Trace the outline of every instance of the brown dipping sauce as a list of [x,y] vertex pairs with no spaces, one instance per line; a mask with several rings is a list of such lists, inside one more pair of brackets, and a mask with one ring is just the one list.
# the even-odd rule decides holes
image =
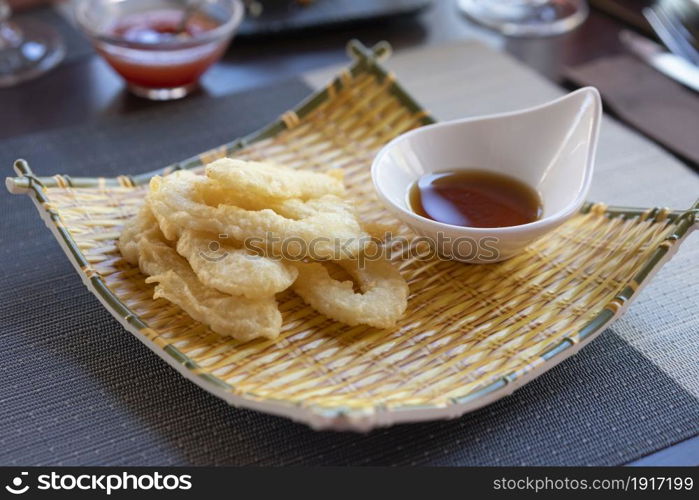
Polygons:
[[529,223],[538,220],[541,216],[543,208],[541,199],[537,192],[526,184],[510,176],[481,170],[457,170],[423,175],[411,188],[409,194],[410,206],[415,213],[438,222],[459,226],[485,228],[513,226]]

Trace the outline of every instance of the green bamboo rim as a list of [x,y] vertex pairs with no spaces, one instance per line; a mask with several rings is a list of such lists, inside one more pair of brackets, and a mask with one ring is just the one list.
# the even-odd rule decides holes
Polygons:
[[[107,178],[60,176],[36,177],[25,160],[19,159],[13,164],[18,176],[5,178],[9,192],[33,194],[41,207],[48,214],[55,228],[68,249],[69,255],[81,269],[90,269],[89,265],[70,233],[60,222],[60,216],[51,207],[43,188],[65,185],[77,188],[87,188],[101,186],[124,186],[125,177],[134,186],[142,185],[155,175],[163,175],[179,169],[189,169],[201,166],[209,151],[157,170],[134,176]],[[699,220],[699,199],[689,210],[671,210],[660,208],[606,207],[604,212],[607,217],[639,218],[645,217],[651,220],[667,220],[675,225],[675,230],[654,251],[633,279],[635,286],[627,286],[612,300],[622,305],[627,304],[638,291],[644,282],[667,256],[674,244],[682,240]],[[348,42],[348,52],[355,62],[347,69],[354,76],[364,73],[372,74],[380,79],[391,78],[390,73],[379,62],[391,52],[389,44],[381,41],[370,50],[356,40]],[[563,339],[540,356],[545,362],[556,358],[603,328],[616,316],[617,311],[605,307],[574,335]],[[97,294],[103,299],[113,313],[140,331],[149,327],[114,294],[99,275],[84,273]],[[280,119],[253,133],[211,151],[220,151],[225,148],[225,154],[231,154],[252,143],[274,136],[287,128],[286,124]],[[207,382],[230,392],[238,392],[234,386],[209,374],[197,373],[198,364],[171,344],[162,348],[166,353]],[[484,397],[522,378],[516,373],[511,373],[486,386],[449,400],[455,404],[464,404]],[[422,114],[421,122],[425,125],[436,122],[398,82],[393,80],[388,87],[389,91],[412,112]],[[305,117],[330,97],[327,87],[314,93],[293,109],[299,118]],[[339,406],[335,408],[309,406],[316,414],[330,418],[352,416],[357,411]],[[395,411],[440,408],[432,405],[402,405],[389,409]],[[329,84],[339,91],[345,85],[338,76]],[[288,406],[302,406],[285,400],[268,400],[264,400]],[[580,213],[587,213],[594,204],[588,201],[581,209]],[[264,399],[254,394],[242,394],[256,400]],[[382,406],[375,406],[374,411],[382,410]]]

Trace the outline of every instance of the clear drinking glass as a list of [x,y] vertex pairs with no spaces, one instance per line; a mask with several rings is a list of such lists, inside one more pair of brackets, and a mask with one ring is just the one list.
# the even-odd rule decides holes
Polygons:
[[557,35],[567,32],[575,28],[585,20],[589,12],[586,0],[458,0],[458,5],[461,11],[476,22],[509,36],[534,37]]
[[64,58],[64,48],[61,38],[52,28],[32,19],[10,20],[11,10],[9,4],[4,0],[0,0],[0,87],[8,87],[39,76],[54,67]]
[[75,15],[77,23],[90,38],[97,51],[126,82],[129,90],[136,95],[154,100],[170,100],[184,97],[197,87],[201,75],[221,57],[243,17],[244,8],[240,0],[76,0]]

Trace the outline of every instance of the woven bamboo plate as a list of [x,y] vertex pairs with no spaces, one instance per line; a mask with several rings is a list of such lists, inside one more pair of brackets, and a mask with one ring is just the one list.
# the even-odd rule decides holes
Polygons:
[[152,300],[152,290],[138,270],[124,262],[114,244],[123,222],[137,212],[150,176],[180,168],[194,168],[225,155],[277,161],[292,166],[324,169],[335,167],[344,169],[350,191],[365,221],[389,217],[374,198],[369,175],[371,159],[382,145],[402,132],[433,121],[376,61],[389,50],[381,43],[371,51],[354,42],[349,47],[355,63],[321,91],[261,131],[158,172],[113,178],[71,178],[59,175],[38,179],[23,160],[15,163],[18,177],[6,179],[10,192],[28,194],[90,290],[123,326],[191,381],[232,404],[298,420],[317,428],[364,430],[403,422],[456,417],[503,397],[576,352],[619,316],[650,277],[671,257],[696,223],[699,204],[684,212],[655,209],[608,208],[600,204],[586,204],[581,213],[513,259],[494,265],[471,265],[395,257],[412,291],[407,315],[393,330],[343,326],[315,312],[291,292],[278,295],[285,325],[277,342],[259,340],[244,344],[218,336],[163,299]]

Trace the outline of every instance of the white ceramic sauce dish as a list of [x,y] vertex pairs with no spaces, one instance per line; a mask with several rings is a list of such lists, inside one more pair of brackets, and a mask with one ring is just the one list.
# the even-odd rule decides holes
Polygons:
[[[372,178],[378,197],[393,214],[417,233],[438,243],[439,252],[446,257],[473,263],[492,263],[510,258],[541,236],[554,229],[576,213],[584,202],[591,182],[602,111],[600,94],[594,87],[585,87],[548,103],[524,110],[439,123],[410,131],[392,140],[379,151],[372,165]],[[438,222],[418,215],[410,208],[409,191],[418,178],[426,174],[461,169],[486,170],[514,177],[535,189],[541,197],[543,210],[541,218],[533,222],[516,226],[492,228],[463,227]]]

